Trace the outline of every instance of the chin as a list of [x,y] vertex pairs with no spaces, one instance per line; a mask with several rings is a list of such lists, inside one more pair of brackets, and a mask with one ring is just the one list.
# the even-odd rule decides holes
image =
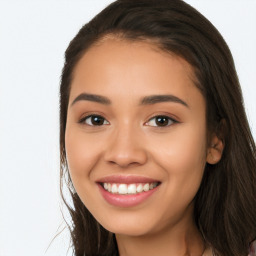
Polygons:
[[111,227],[106,229],[113,233],[117,235],[130,236],[143,236],[148,234],[151,233],[149,228],[140,226],[138,225],[130,226],[122,225],[122,227]]
[[137,213],[134,212],[134,213],[129,216],[127,216],[127,214],[118,213],[119,216],[115,215],[116,216],[112,215],[112,218],[106,219],[108,218],[101,219],[97,221],[107,230],[113,233],[121,235],[134,236],[141,236],[156,232],[156,229],[160,228],[159,227],[159,225],[156,225],[151,221],[157,218],[153,217],[149,217],[148,215],[145,219],[145,216],[141,216]]

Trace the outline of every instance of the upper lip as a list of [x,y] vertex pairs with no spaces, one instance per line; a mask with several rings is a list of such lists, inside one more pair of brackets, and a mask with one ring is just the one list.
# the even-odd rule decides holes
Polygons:
[[143,176],[131,175],[112,175],[108,176],[101,178],[95,182],[102,183],[120,183],[124,184],[139,183],[149,183],[158,182],[160,181],[147,177]]

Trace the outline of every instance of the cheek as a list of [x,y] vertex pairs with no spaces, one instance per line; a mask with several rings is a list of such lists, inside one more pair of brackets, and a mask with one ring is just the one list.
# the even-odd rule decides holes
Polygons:
[[203,125],[198,127],[186,125],[182,126],[175,128],[175,130],[167,136],[163,136],[162,138],[156,137],[152,143],[151,148],[154,149],[154,155],[158,155],[159,158],[161,158],[160,162],[164,162],[166,165],[170,165],[170,170],[173,165],[180,166],[180,171],[184,170],[188,168],[192,170],[193,166],[197,166],[201,164],[206,162],[206,132]]
[[[201,172],[205,165],[206,161],[206,152],[205,141],[204,139],[203,141],[201,136],[195,136],[196,134],[191,135],[191,137],[188,133],[187,136],[184,136],[180,138],[177,142],[178,143],[173,144],[173,148],[170,151],[173,160],[173,164],[177,166],[178,172],[179,175],[182,176],[182,174],[191,176],[194,175],[201,175]],[[190,139],[187,138],[190,137]]]
[[92,136],[91,138],[86,138],[81,132],[75,129],[71,129],[67,128],[65,136],[66,154],[70,175],[74,183],[76,183],[76,177],[79,181],[80,178],[87,177],[90,175],[90,171],[95,164],[96,160],[99,156],[101,147],[100,143],[97,143],[98,140]]
[[102,146],[98,143],[96,138],[88,138],[79,130],[72,128],[71,129],[67,128],[65,136],[66,154],[69,172],[73,185],[80,198],[84,204],[89,209],[93,208],[95,201],[97,201],[97,197],[95,197],[95,194],[91,188],[96,184],[91,182],[91,171],[95,166],[99,157]]
[[179,132],[176,132],[169,136],[169,138],[166,138],[160,143],[157,144],[162,146],[154,146],[154,153],[151,155],[155,155],[155,160],[164,170],[168,178],[169,186],[168,187],[168,191],[173,190],[169,193],[173,195],[178,195],[185,198],[189,196],[193,198],[199,187],[202,179],[206,162],[206,134],[205,130],[201,126],[191,129],[187,126],[183,128],[179,127]]

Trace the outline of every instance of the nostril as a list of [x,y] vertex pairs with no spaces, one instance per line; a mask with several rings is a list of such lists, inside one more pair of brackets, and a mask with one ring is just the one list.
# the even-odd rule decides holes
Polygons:
[[128,150],[125,152],[123,152],[115,150],[112,150],[108,152],[107,151],[104,158],[106,162],[107,162],[112,165],[117,165],[122,168],[126,168],[132,166],[139,166],[145,164],[147,160],[147,155],[145,151],[143,150]]
[[120,167],[120,168],[124,168],[140,166],[142,164],[138,162],[132,162],[128,161],[130,162],[122,161],[110,161],[108,162],[112,165],[116,165]]

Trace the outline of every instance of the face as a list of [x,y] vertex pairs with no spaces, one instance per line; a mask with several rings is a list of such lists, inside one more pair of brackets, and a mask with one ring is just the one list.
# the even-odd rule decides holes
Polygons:
[[158,232],[168,227],[170,228],[181,222],[190,225],[192,221],[193,201],[201,182],[207,158],[206,108],[204,98],[193,82],[193,71],[191,67],[184,59],[161,51],[149,43],[143,42],[131,42],[110,38],[94,46],[87,51],[78,63],[75,69],[70,93],[65,138],[66,151],[69,170],[74,187],[82,201],[100,224],[113,233],[131,235],[140,235]]

